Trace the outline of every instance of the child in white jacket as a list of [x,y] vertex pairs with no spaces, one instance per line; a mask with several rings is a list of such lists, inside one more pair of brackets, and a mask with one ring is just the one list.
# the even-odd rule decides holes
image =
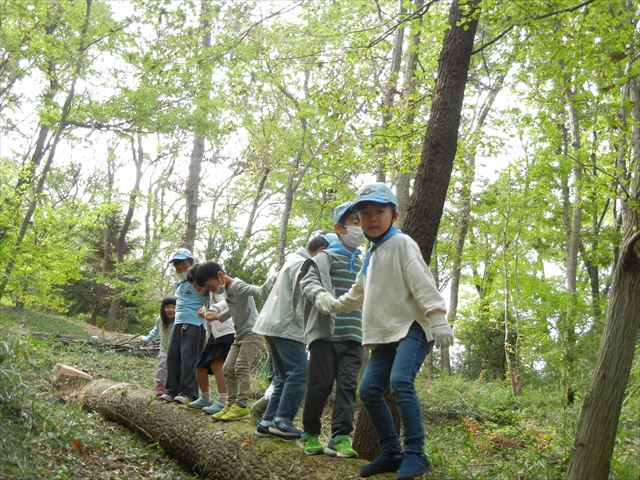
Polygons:
[[[432,346],[447,347],[453,343],[453,334],[446,320],[445,302],[437,289],[432,275],[415,241],[392,225],[398,218],[396,197],[384,183],[375,183],[364,186],[359,192],[353,208],[358,212],[359,221],[365,235],[373,243],[365,256],[361,270],[352,288],[338,299],[326,291],[319,292],[314,299],[315,307],[324,312],[348,312],[362,305],[363,345],[371,347],[371,355],[359,387],[359,391],[378,436],[382,452],[375,460],[361,467],[360,476],[365,477],[386,472],[397,472],[397,480],[407,480],[421,475],[432,468],[424,452],[424,430],[420,414],[420,406],[414,387],[415,377]],[[383,395],[389,385],[399,407],[404,435],[404,449],[395,431],[391,413]]]

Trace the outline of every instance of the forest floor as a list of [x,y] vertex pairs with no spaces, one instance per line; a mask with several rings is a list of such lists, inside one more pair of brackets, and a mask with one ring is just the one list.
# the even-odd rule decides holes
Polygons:
[[[200,477],[164,452],[161,447],[120,426],[63,399],[50,382],[50,373],[55,363],[68,363],[97,377],[122,381],[151,390],[157,359],[149,347],[142,348],[136,335],[107,332],[72,318],[57,315],[20,313],[0,308],[0,467],[0,479],[196,479]],[[431,379],[421,374],[417,381],[427,435],[426,450],[434,466],[434,472],[425,477],[431,479],[520,479],[524,480],[561,479],[564,475],[580,405],[564,406],[556,385],[543,379],[525,378],[522,397],[513,399],[507,382],[470,380],[461,375]],[[640,399],[635,395],[629,397],[623,409],[613,461],[611,479],[640,480]],[[259,397],[268,382],[257,364],[252,387],[255,397]],[[324,424],[329,424],[330,409],[326,409]],[[306,458],[300,451],[300,462]]]

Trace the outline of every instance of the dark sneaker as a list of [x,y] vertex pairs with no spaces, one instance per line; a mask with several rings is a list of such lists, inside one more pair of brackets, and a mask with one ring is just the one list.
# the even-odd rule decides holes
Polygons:
[[255,435],[259,437],[266,438],[273,437],[273,433],[272,435],[268,428],[272,425],[272,421],[265,421],[259,420],[256,424],[256,428]]
[[331,438],[328,445],[324,450],[324,453],[328,455],[333,456],[340,458],[358,458],[358,454],[352,447],[351,440],[349,436],[345,435],[337,435]]
[[277,437],[289,440],[296,440],[302,438],[302,431],[296,428],[291,420],[281,417],[276,417],[269,428],[269,432]]
[[431,470],[431,465],[426,455],[419,453],[405,452],[402,458],[401,464],[397,471],[397,480],[407,480],[415,478]]
[[360,469],[360,477],[367,477],[378,474],[388,472],[396,472],[400,466],[404,456],[399,452],[387,452],[383,451],[379,456],[369,463],[364,465]]

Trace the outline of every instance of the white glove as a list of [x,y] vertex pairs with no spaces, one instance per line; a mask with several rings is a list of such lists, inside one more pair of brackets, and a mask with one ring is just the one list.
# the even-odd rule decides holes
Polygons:
[[433,326],[431,328],[431,332],[434,338],[436,346],[440,348],[445,348],[451,346],[453,343],[453,333],[451,328],[447,323],[439,325]]
[[342,303],[332,295],[326,291],[320,291],[316,296],[314,302],[315,308],[324,314],[334,313],[338,311]]

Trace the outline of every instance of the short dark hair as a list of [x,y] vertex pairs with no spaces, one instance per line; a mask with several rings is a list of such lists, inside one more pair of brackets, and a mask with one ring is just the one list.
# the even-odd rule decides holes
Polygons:
[[318,252],[319,250],[328,248],[329,243],[323,236],[325,232],[315,237],[308,243],[307,247],[307,251],[312,254]]
[[165,306],[171,304],[176,305],[177,298],[174,296],[165,296],[161,302],[160,311],[160,315],[162,322],[162,326],[163,332],[173,320],[169,319],[166,314],[165,310]]
[[209,280],[218,276],[218,273],[222,272],[223,270],[220,264],[212,261],[207,261],[198,265],[197,271],[195,275],[195,279],[199,286],[203,286]]

